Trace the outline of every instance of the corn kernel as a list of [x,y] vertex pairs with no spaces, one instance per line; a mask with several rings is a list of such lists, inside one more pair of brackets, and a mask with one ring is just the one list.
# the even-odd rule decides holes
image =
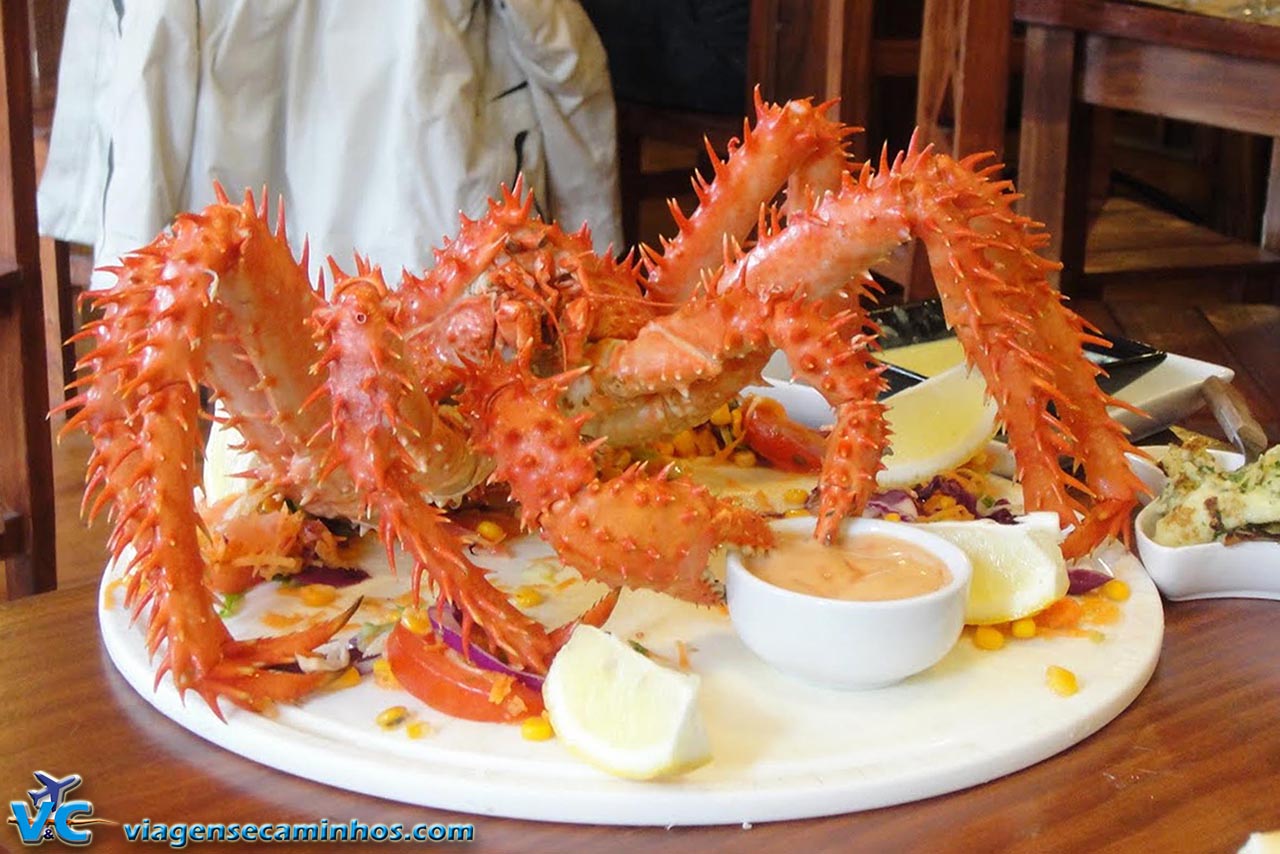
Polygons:
[[483,520],[476,525],[476,533],[483,538],[491,543],[495,543],[499,542],[505,538],[506,534],[501,526],[491,520]]
[[674,436],[672,440],[675,455],[681,457],[691,457],[697,454],[697,444],[692,430],[684,430]]
[[1112,579],[1104,584],[1101,589],[1103,594],[1109,599],[1119,602],[1127,600],[1130,596],[1130,589],[1127,583],[1119,579]]
[[399,726],[408,718],[408,709],[404,706],[393,706],[385,709],[378,714],[375,721],[380,728],[389,730]]
[[739,450],[732,454],[731,459],[734,465],[740,467],[744,468],[755,467],[757,460],[756,456],[751,450]]
[[525,719],[521,724],[521,735],[525,740],[534,741],[543,741],[551,739],[554,735],[554,731],[550,723],[544,716],[533,716]]
[[897,522],[902,520],[901,514],[894,512],[885,513],[883,517],[884,521]]
[[727,403],[724,404],[711,415],[709,420],[712,425],[724,427],[732,424],[732,413]]
[[1037,627],[1033,618],[1024,618],[1013,621],[1009,630],[1015,638],[1024,639],[1034,638],[1037,632]]
[[374,661],[372,669],[375,683],[380,687],[392,690],[398,690],[401,686],[392,671],[389,664],[385,658],[380,658]]
[[325,685],[323,690],[330,691],[337,691],[353,687],[360,683],[361,675],[355,667],[348,667]]
[[993,651],[1001,649],[1005,643],[1005,636],[1000,630],[992,626],[980,626],[974,629],[973,640],[974,645],[983,650]]
[[538,605],[545,601],[545,596],[535,587],[526,585],[517,588],[514,592],[513,596],[513,600],[516,605],[521,608],[530,608]]
[[400,618],[400,623],[411,632],[418,635],[425,635],[432,631],[431,623],[425,611],[418,607],[410,607],[403,611]]
[[714,434],[710,429],[704,428],[699,428],[694,434],[697,451],[700,456],[714,456],[720,448]]
[[409,739],[420,739],[429,735],[433,732],[432,726],[428,723],[424,721],[413,721],[406,726],[406,734]]
[[809,515],[809,511],[803,508],[792,508],[787,510],[783,514],[783,518],[795,518]]
[[731,432],[736,437],[741,436],[743,432],[743,421],[744,417],[742,408],[732,410],[731,421]]
[[789,488],[783,494],[783,498],[788,504],[797,505],[804,505],[807,501],[809,496],[809,492],[802,488]]
[[1046,670],[1046,681],[1050,688],[1056,693],[1062,696],[1071,696],[1078,692],[1079,688],[1077,677],[1071,670],[1054,665],[1049,665]]

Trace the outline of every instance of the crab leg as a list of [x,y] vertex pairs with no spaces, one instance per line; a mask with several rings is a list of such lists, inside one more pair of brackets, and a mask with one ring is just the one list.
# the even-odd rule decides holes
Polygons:
[[327,345],[316,369],[328,368],[324,390],[332,403],[327,429],[332,441],[321,477],[341,469],[348,472],[364,502],[360,515],[374,516],[393,567],[395,545],[401,544],[413,560],[414,596],[425,573],[443,600],[461,609],[464,638],[477,626],[493,644],[523,666],[544,673],[554,650],[543,626],[520,612],[486,579],[484,571],[466,558],[462,542],[449,531],[443,512],[425,500],[414,479],[424,457],[447,469],[452,463],[448,454],[436,450],[455,437],[420,390],[409,379],[402,334],[391,318],[387,289],[376,270],[365,270],[363,275],[336,284],[331,304],[318,311],[318,337]]
[[720,265],[726,239],[743,241],[757,224],[761,206],[770,201],[783,186],[788,186],[787,203],[791,212],[808,207],[817,193],[837,186],[845,168],[844,139],[853,131],[821,115],[830,104],[815,105],[809,100],[796,100],[783,105],[766,105],[755,91],[756,125],[745,122],[741,142],[731,140],[727,160],[721,161],[707,143],[714,174],[711,183],[695,173],[693,184],[699,207],[687,218],[673,201],[670,207],[679,230],[675,239],[662,241],[662,254],[646,249],[643,253],[647,269],[646,288],[652,300],[677,305],[689,300],[702,273]]
[[760,516],[716,499],[704,488],[686,480],[670,479],[666,470],[652,474],[637,464],[611,480],[601,481],[593,456],[594,444],[583,445],[578,437],[583,418],[564,417],[556,403],[569,376],[535,380],[519,362],[503,363],[496,360],[476,369],[462,403],[472,420],[475,443],[496,459],[495,477],[507,482],[523,509],[525,526],[538,529],[565,564],[612,587],[646,587],[706,605],[722,599],[705,575],[712,550],[725,543],[761,548],[772,543],[771,531]]
[[[1122,529],[1142,487],[1124,457],[1132,449],[1121,427],[1107,414],[1107,406],[1122,404],[1097,389],[1097,370],[1083,355],[1081,343],[1099,340],[1048,285],[1043,274],[1053,266],[1035,253],[1045,240],[1033,222],[1012,212],[1009,184],[989,182],[990,169],[975,173],[976,158],[961,162],[914,146],[891,165],[883,159],[878,172],[865,164],[858,176],[846,175],[838,192],[827,195],[810,210],[793,212],[782,229],[767,229],[754,248],[731,258],[704,296],[696,297],[672,314],[651,322],[632,341],[602,343],[597,366],[575,397],[590,402],[614,400],[591,430],[600,435],[625,435],[636,412],[655,409],[652,396],[707,401],[711,409],[736,389],[731,364],[751,364],[753,347],[766,347],[770,304],[825,299],[916,234],[925,242],[947,316],[973,365],[981,371],[998,406],[1030,508],[1057,511],[1064,526],[1077,524],[1077,514],[1086,513],[1065,548],[1075,556]],[[823,508],[860,512],[862,499],[837,498],[845,478],[865,484],[874,472],[872,447],[883,440],[874,434],[856,456],[860,462],[834,473],[829,455],[823,481]],[[833,371],[822,362],[835,356],[829,351],[803,369],[825,393]],[[1086,473],[1083,481],[1060,466],[1061,456],[1072,456]],[[868,425],[876,419],[859,416],[843,430],[852,443],[853,424]],[[829,537],[835,523],[824,519],[822,532]],[[1082,496],[1094,499],[1087,512]]]
[[[317,686],[325,677],[319,674],[263,674],[255,643],[234,641],[216,614],[197,539],[202,523],[196,511],[194,492],[199,484],[199,382],[207,372],[211,342],[218,337],[214,284],[234,285],[248,269],[274,268],[277,250],[288,256],[287,245],[273,236],[250,201],[243,208],[214,204],[204,215],[178,218],[173,231],[122,262],[116,286],[93,298],[104,319],[91,328],[97,346],[82,362],[84,389],[73,404],[83,407],[67,427],[82,426],[91,431],[96,445],[89,469],[89,490],[102,489],[90,512],[111,503],[115,524],[110,544],[116,562],[127,559],[127,603],[137,615],[150,605],[147,644],[153,656],[163,649],[156,679],[169,671],[180,693],[192,688],[217,712],[219,696],[256,709],[274,700],[296,698]],[[304,652],[341,626],[345,619],[272,641],[272,650]],[[254,283],[269,299],[279,283],[268,277]]]

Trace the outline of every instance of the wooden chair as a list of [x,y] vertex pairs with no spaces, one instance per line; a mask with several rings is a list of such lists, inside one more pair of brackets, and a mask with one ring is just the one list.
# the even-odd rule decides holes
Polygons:
[[[1001,157],[1004,150],[1009,76],[1020,70],[1019,47],[1012,39],[1012,0],[925,0],[919,57],[916,123],[922,138],[957,156],[988,150]],[[949,112],[951,122],[943,122]]]
[[882,76],[914,76],[920,48],[918,39],[874,37],[874,0],[750,0],[746,85],[740,112],[728,115],[667,109],[618,101],[618,126],[623,232],[630,245],[640,237],[639,210],[645,200],[680,196],[689,193],[689,169],[682,164],[679,168],[645,171],[644,147],[657,141],[700,151],[704,134],[721,153],[727,140],[741,133],[743,115],[748,113],[756,85],[768,101],[810,96],[821,100],[840,99],[839,117],[844,123],[871,129],[871,133],[855,136],[850,143],[855,155],[866,156],[871,136],[884,136],[874,113],[873,83]]
[[[1019,182],[1022,212],[1044,223],[1053,237],[1046,254],[1063,262],[1060,287],[1078,293],[1087,289],[1083,273],[1089,217],[1088,182],[1080,177],[1098,173],[1096,157],[1106,153],[1109,136],[1102,121],[1111,109],[1127,110],[1272,137],[1271,169],[1260,242],[1263,251],[1251,252],[1252,263],[1274,266],[1279,259],[1270,251],[1280,251],[1280,82],[1280,28],[1106,0],[1016,0],[1015,19],[1027,25]],[[1197,261],[1204,268],[1214,260],[1206,257]]]
[[[1005,145],[1009,79],[1020,70],[1021,43],[1012,35],[1012,0],[925,0],[918,52],[916,116],[917,138],[957,157],[988,150],[1002,159]],[[903,248],[876,271],[902,285],[906,301],[936,297],[937,290],[922,246],[916,244]]]
[[[877,114],[875,83],[884,78],[918,78],[916,120],[924,139],[956,153],[986,150],[1003,153],[1008,85],[993,85],[992,80],[1005,81],[1021,67],[1021,43],[1011,36],[1012,0],[924,0],[920,38],[876,36],[876,4],[871,0],[752,0],[750,5],[745,109],[757,84],[766,99],[776,101],[794,97],[840,98],[839,117],[844,123],[869,129],[851,140],[853,154],[866,157],[890,131]],[[683,112],[636,105],[619,102],[619,139],[624,233],[632,244],[638,238],[640,205],[647,199],[678,196],[688,192],[688,168],[645,172],[643,150],[645,142],[662,141],[690,148],[699,147],[704,133],[720,151],[729,138],[741,132],[741,116]],[[882,271],[921,298],[935,292],[925,263],[914,264],[912,253],[904,252]]]
[[32,141],[31,65],[27,0],[0,0],[0,74],[3,78],[4,97],[0,111],[0,505],[3,515],[3,532],[0,536],[0,555],[5,561],[7,594],[10,599],[56,587],[54,490],[50,430],[46,415],[49,409],[45,315],[36,220],[34,155]]

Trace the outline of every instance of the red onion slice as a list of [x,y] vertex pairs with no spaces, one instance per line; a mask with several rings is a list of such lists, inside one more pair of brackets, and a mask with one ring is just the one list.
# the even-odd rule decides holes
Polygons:
[[1068,593],[1072,595],[1079,595],[1095,589],[1112,580],[1112,576],[1104,572],[1084,567],[1074,567],[1068,569],[1069,586]]
[[533,690],[540,691],[544,680],[543,676],[510,666],[474,643],[464,643],[461,627],[457,612],[452,608],[442,608],[438,602],[427,609],[427,615],[433,629],[448,646],[479,668],[511,676]]
[[902,521],[911,522],[916,520],[919,514],[916,503],[912,495],[908,491],[900,489],[895,489],[872,495],[868,501],[864,515],[874,518],[882,518],[890,513],[896,513]]

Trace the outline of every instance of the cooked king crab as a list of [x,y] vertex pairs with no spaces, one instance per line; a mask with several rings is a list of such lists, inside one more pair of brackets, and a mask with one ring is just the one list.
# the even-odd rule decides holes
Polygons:
[[[601,441],[635,444],[699,423],[755,377],[775,349],[784,350],[798,377],[816,386],[837,413],[820,476],[819,539],[832,540],[842,518],[862,510],[888,439],[876,396],[883,384],[869,350],[874,334],[861,303],[869,284],[865,271],[912,236],[924,242],[949,321],[999,406],[1030,509],[1051,509],[1076,528],[1066,546],[1074,554],[1125,528],[1140,485],[1125,462],[1127,442],[1080,346],[1095,337],[1044,280],[1052,264],[1035,254],[1047,236],[1011,210],[1012,190],[976,157],[959,161],[914,144],[891,162],[851,164],[843,148],[848,129],[823,117],[824,106],[798,100],[778,107],[757,103],[756,122],[715,166],[714,181],[693,178],[700,206],[687,218],[673,204],[679,235],[620,263],[591,253],[589,238],[537,220],[517,184],[439,250],[434,268],[388,289],[379,269],[360,257],[351,276],[332,262],[333,290],[309,283],[307,250],[296,260],[286,239],[282,212],[274,229],[251,195],[238,206],[222,195],[201,213],[179,215],[171,230],[120,262],[115,286],[92,296],[99,318],[83,332],[97,343],[84,360],[73,425],[89,430],[96,446],[87,473],[93,511],[110,504],[115,522],[109,545],[118,560],[128,549],[129,599],[137,613],[150,606],[148,644],[181,692],[192,688],[216,708],[219,695],[250,707],[304,695],[324,677],[267,669],[319,643],[343,618],[292,636],[234,641],[215,613],[196,538],[200,386],[207,385],[260,461],[252,474],[278,494],[317,515],[373,519],[388,550],[400,545],[412,561],[415,593],[425,574],[441,599],[461,610],[464,634],[525,669],[544,672],[557,643],[544,627],[515,609],[470,560],[437,506],[490,478],[508,484],[526,525],[551,543],[564,563],[613,587],[647,587],[701,603],[717,598],[704,573],[710,553],[722,544],[766,548],[772,534],[762,518],[664,470],[636,466],[602,480],[593,451]],[[1084,467],[1086,483],[1058,464],[1062,454]],[[768,206],[785,184],[785,208]]]

